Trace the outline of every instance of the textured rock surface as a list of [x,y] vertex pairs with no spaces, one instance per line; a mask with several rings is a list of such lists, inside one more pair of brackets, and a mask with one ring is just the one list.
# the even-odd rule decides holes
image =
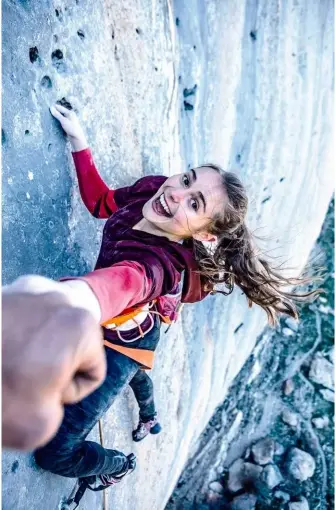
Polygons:
[[[252,204],[249,221],[252,229],[263,228],[257,233],[272,236],[264,248],[291,261],[289,265],[302,267],[320,230],[332,191],[330,147],[332,88],[332,23],[332,2],[271,1],[251,2],[152,2],[148,0],[101,1],[15,2],[3,1],[3,282],[9,282],[22,273],[34,272],[55,277],[82,273],[92,267],[98,249],[102,226],[81,205],[68,152],[62,134],[48,112],[48,105],[65,96],[81,113],[101,174],[113,186],[121,186],[145,174],[172,174],[205,161],[217,161],[226,168],[236,168],[248,186]],[[263,312],[249,308],[238,291],[227,299],[218,297],[186,309],[181,322],[163,338],[153,374],[163,433],[135,446],[130,438],[137,411],[128,389],[103,419],[106,445],[138,454],[138,470],[109,494],[109,508],[157,510],[163,509],[189,455],[195,451],[198,438],[253,348],[266,322]],[[3,462],[3,504],[6,510],[38,509],[46,505],[55,509],[72,487],[72,481],[37,471],[30,456],[6,453]],[[223,449],[231,442],[244,419],[245,409],[234,413]],[[101,508],[101,494],[88,493],[82,509]],[[195,94],[184,99],[182,90],[198,84]],[[252,376],[259,376],[257,365]],[[94,430],[91,437],[97,439],[98,433]]]
[[215,482],[211,482],[209,486],[210,490],[219,494],[222,494],[223,492],[223,486],[217,481],[213,481]]

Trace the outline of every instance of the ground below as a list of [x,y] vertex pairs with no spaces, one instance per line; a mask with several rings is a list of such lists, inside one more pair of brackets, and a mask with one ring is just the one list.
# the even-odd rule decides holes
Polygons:
[[266,330],[257,343],[256,347],[230,389],[228,396],[217,410],[203,434],[197,449],[187,463],[166,509],[210,508],[244,510],[286,509],[291,510],[322,510],[334,508],[334,394],[333,390],[334,348],[334,201],[330,206],[320,235],[311,257],[311,263],[323,265],[326,269],[321,287],[325,291],[313,304],[306,304],[300,308],[301,321],[297,323],[291,319],[283,319],[276,330]]

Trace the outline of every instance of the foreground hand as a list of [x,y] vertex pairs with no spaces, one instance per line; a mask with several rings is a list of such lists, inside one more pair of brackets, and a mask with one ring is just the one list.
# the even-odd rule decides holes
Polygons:
[[2,333],[3,347],[2,388],[3,392],[2,405],[2,430],[3,446],[25,450],[31,450],[48,442],[57,431],[63,418],[63,404],[74,403],[82,399],[98,387],[105,379],[106,363],[100,327],[90,312],[71,305],[63,293],[55,291],[34,295],[18,287],[12,289],[8,286],[2,295]]

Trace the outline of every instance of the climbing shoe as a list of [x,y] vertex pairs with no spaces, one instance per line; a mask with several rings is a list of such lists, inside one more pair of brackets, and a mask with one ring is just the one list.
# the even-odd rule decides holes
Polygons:
[[138,442],[144,439],[149,433],[152,434],[157,434],[161,432],[161,426],[158,421],[157,415],[155,414],[152,420],[143,421],[140,417],[139,422],[139,423],[137,427],[132,433],[133,441]]
[[124,476],[133,472],[136,466],[136,456],[132,453],[127,456],[127,464],[125,469],[121,473],[115,474],[92,475],[87,477],[79,478],[73,494],[75,492],[74,496],[71,495],[69,499],[62,504],[62,510],[75,510],[78,506],[86,490],[99,491],[107,489],[107,488],[120,482]]
[[124,476],[133,472],[136,466],[136,456],[132,453],[127,456],[128,463],[126,468],[120,473],[116,475],[104,474],[97,476],[98,480],[102,483],[96,488],[93,490],[103,490],[107,488],[120,482]]

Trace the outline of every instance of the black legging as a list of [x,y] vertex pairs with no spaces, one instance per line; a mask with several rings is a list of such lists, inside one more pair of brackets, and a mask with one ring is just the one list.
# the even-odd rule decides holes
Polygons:
[[[126,466],[126,457],[122,452],[104,448],[99,443],[84,440],[94,426],[102,416],[110,407],[119,393],[126,384],[130,384],[140,407],[140,417],[145,420],[151,419],[155,412],[152,381],[144,371],[140,370],[137,363],[124,355],[106,347],[107,367],[107,375],[103,384],[90,395],[77,404],[65,406],[65,412],[63,422],[55,437],[45,446],[35,451],[35,460],[39,466],[54,473],[68,477],[81,477],[103,473],[114,474],[121,472]],[[156,321],[156,326],[147,334],[158,336],[152,340],[158,341],[160,333],[159,321]]]

